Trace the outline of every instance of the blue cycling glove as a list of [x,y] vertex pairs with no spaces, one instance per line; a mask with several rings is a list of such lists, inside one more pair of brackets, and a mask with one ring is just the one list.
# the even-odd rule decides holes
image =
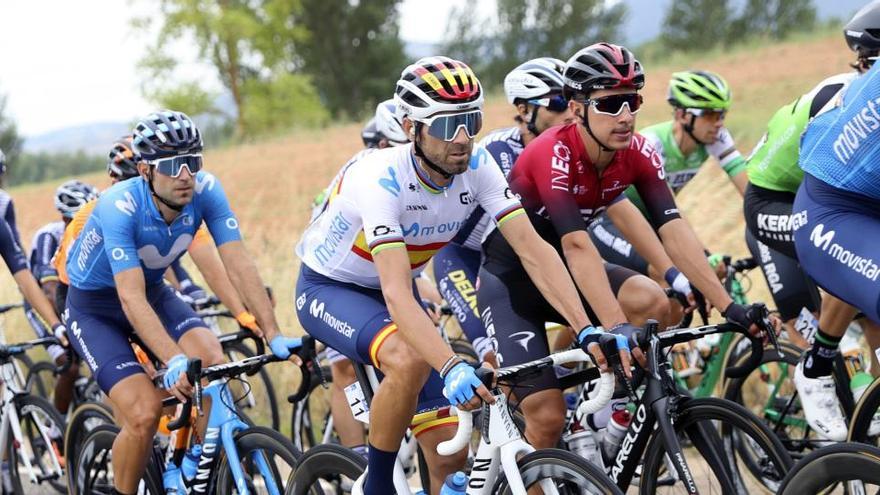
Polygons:
[[292,350],[296,349],[302,346],[302,339],[300,338],[287,337],[279,334],[272,338],[269,344],[269,346],[275,356],[280,359],[286,359],[290,357]]
[[175,384],[177,383],[181,374],[186,372],[188,360],[185,354],[177,354],[170,359],[167,363],[167,368],[163,378],[163,382],[164,388],[169,389]]
[[461,362],[450,369],[444,378],[444,384],[443,393],[453,406],[457,406],[468,402],[475,395],[475,389],[483,385],[481,381],[476,376],[474,368],[465,362]]

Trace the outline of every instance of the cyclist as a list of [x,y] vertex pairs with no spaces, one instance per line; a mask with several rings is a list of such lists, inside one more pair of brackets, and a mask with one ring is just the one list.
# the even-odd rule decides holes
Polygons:
[[[664,292],[654,281],[629,269],[603,262],[587,234],[587,223],[632,184],[637,187],[663,240],[662,246],[645,218],[636,210],[624,233],[634,229],[650,235],[644,246],[662,254],[665,245],[706,296],[732,322],[757,332],[750,309],[733,303],[705,259],[702,248],[688,224],[681,219],[665,179],[661,158],[645,138],[634,132],[635,118],[643,100],[639,92],[645,81],[641,65],[625,47],[600,42],[580,50],[567,61],[564,74],[565,93],[577,123],[546,130],[523,151],[509,177],[511,190],[520,197],[537,232],[563,256],[575,281],[586,298],[588,315],[608,330],[628,336],[649,317],[662,321],[670,309]],[[544,322],[562,320],[524,273],[523,266],[512,254],[510,244],[493,230],[483,244],[485,258],[480,271],[477,300],[484,324],[497,341],[499,364],[509,366],[545,356],[549,353]],[[563,429],[566,408],[556,375],[550,369],[516,392],[526,419],[526,437],[537,449],[555,446]],[[675,270],[669,260],[661,269]]]
[[[4,189],[0,189],[0,216],[9,224],[14,236],[16,243],[20,246],[22,245],[17,226],[15,213],[12,198]],[[0,177],[5,176],[7,169],[7,161],[2,149],[0,149]]]
[[[747,180],[744,158],[740,154],[730,133],[724,126],[724,121],[731,104],[731,91],[726,81],[719,75],[708,71],[693,70],[673,73],[668,86],[667,100],[674,110],[672,120],[649,126],[640,131],[661,157],[666,174],[666,181],[676,195],[697,173],[704,162],[711,156],[716,160],[740,192],[744,191]],[[631,269],[659,281],[665,276],[645,260],[609,218],[617,207],[609,207],[609,214],[601,216],[590,225],[590,237],[605,260]],[[628,199],[647,216],[648,212],[636,189],[630,186],[620,200]]]
[[171,262],[184,252],[204,220],[218,245],[224,266],[253,310],[274,354],[286,358],[298,340],[281,336],[263,283],[241,240],[238,225],[218,178],[202,170],[202,140],[196,125],[183,113],[165,110],[149,115],[136,125],[131,146],[144,160],[137,165],[141,176],[116,184],[102,195],[69,254],[66,266],[71,284],[67,299],[66,319],[72,328],[71,344],[89,366],[102,390],[110,397],[121,429],[113,445],[114,482],[117,493],[135,493],[161,413],[161,394],[143,372],[128,341],[136,338],[168,366],[162,381],[169,392],[183,401],[193,391],[185,376],[188,356],[200,358],[206,367],[224,360],[219,342],[194,311],[163,283],[163,276]]
[[[69,180],[60,185],[55,191],[54,203],[63,220],[46,224],[35,233],[30,254],[30,269],[49,301],[55,301],[59,284],[57,271],[52,263],[52,258],[58,247],[65,227],[81,207],[98,196],[99,192],[95,187],[77,180]],[[59,375],[55,385],[54,404],[57,410],[63,413],[67,412],[72,396],[73,384],[79,374],[78,366],[70,366],[67,372]],[[26,317],[39,338],[44,337],[50,333],[30,306],[26,304]],[[55,345],[46,349],[50,357],[58,366],[63,364],[66,358],[65,350],[60,346]]]
[[[517,113],[514,119],[517,125],[490,132],[476,145],[489,152],[506,177],[525,146],[542,132],[553,126],[570,122],[572,117],[562,93],[563,86],[562,73],[564,62],[555,58],[543,57],[525,62],[508,73],[504,80],[504,89],[508,102],[515,107]],[[481,240],[491,220],[479,207],[465,223],[454,239],[437,253],[433,261],[434,276],[438,287],[453,311],[463,331],[473,346],[480,360],[495,364],[494,350],[478,313],[476,298],[476,282],[481,256]]]
[[[402,71],[394,96],[410,144],[377,151],[364,156],[345,170],[325,211],[308,227],[296,248],[302,261],[296,291],[297,316],[306,331],[350,358],[378,367],[385,376],[372,400],[370,416],[381,419],[370,424],[368,471],[358,482],[368,495],[387,493],[398,448],[406,428],[416,410],[451,403],[470,410],[479,406],[480,400],[494,400],[475,375],[474,369],[459,359],[442,339],[413,292],[413,280],[437,250],[453,239],[464,221],[478,204],[492,216],[537,284],[573,327],[583,329],[581,343],[603,364],[605,359],[595,341],[601,334],[590,325],[560,258],[531,228],[516,197],[510,191],[499,168],[485,151],[472,152],[473,140],[482,125],[483,91],[472,70],[464,63],[441,56],[422,58]],[[466,452],[443,459],[432,447],[453,433],[449,428],[438,427],[424,432],[419,438],[428,462],[432,486],[440,487],[444,477],[464,464]],[[625,364],[629,361],[627,352],[620,350]],[[446,402],[438,391],[441,379]]]
[[[351,449],[366,457],[367,453],[363,425],[354,418],[343,389],[357,380],[354,368],[349,359],[331,347],[327,347],[327,359],[331,368],[332,381],[330,393],[330,406],[334,428],[342,445]],[[361,135],[366,148],[360,151],[346,163],[328,187],[316,198],[312,218],[316,218],[326,206],[326,202],[330,197],[338,180],[342,177],[349,166],[364,156],[376,150],[405,144],[408,140],[396,115],[396,105],[392,98],[378,104],[374,115],[363,129]],[[420,276],[415,279],[422,300],[436,305],[441,299],[431,283]],[[437,315],[432,316],[436,323]]]
[[[206,228],[202,226],[196,233],[188,249],[190,255],[211,289],[235,317],[240,325],[253,331],[260,337],[261,332],[253,315],[245,307],[239,294],[233,286],[219,257],[215,246]],[[89,202],[78,211],[66,227],[54,257],[53,262],[59,281],[55,302],[59,312],[64,310],[69,280],[66,269],[67,256],[75,240],[80,234],[95,206],[95,202]],[[124,136],[116,141],[110,151],[107,166],[107,171],[112,184],[138,177],[138,167],[141,157],[131,149],[131,136]],[[191,277],[181,265],[180,259],[175,259],[165,275],[166,280],[171,280],[184,300],[191,304],[204,298],[204,290],[191,281]]]
[[[747,240],[755,258],[760,261],[777,306],[793,340],[803,348],[809,348],[802,363],[798,365],[794,378],[807,421],[818,434],[831,440],[844,441],[847,433],[847,421],[841,409],[831,374],[841,338],[858,310],[836,297],[834,291],[821,297],[813,281],[801,268],[793,237],[793,231],[803,220],[793,209],[795,195],[804,179],[804,172],[798,166],[801,137],[809,121],[834,108],[845,89],[860,74],[869,70],[880,51],[880,39],[871,34],[880,27],[880,2],[873,2],[857,13],[843,30],[849,47],[857,54],[857,61],[851,66],[857,70],[829,77],[791,103],[779,109],[770,119],[767,131],[748,159],[749,184],[745,196],[745,215],[748,228]],[[793,327],[803,307],[820,317],[813,344],[808,344]],[[861,318],[859,322],[871,347],[876,349],[880,343],[880,327],[869,318]],[[876,418],[871,427],[872,434],[880,433],[880,418]]]

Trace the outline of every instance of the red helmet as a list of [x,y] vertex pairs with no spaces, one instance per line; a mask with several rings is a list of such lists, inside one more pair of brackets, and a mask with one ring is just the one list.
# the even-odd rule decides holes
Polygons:
[[576,93],[590,94],[591,90],[630,87],[638,90],[644,86],[645,80],[644,72],[641,64],[629,50],[622,46],[603,42],[591,45],[580,50],[566,62],[564,73],[565,92],[570,95]]

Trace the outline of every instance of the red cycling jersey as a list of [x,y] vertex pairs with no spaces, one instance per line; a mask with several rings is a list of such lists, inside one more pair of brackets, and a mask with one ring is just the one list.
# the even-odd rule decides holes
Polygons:
[[[680,216],[671,192],[666,182],[661,158],[647,140],[638,133],[634,134],[629,148],[616,152],[610,164],[600,173],[590,160],[578,131],[577,123],[548,129],[527,146],[516,162],[508,178],[511,190],[519,196],[537,231],[543,238],[559,249],[561,236],[574,231],[586,230],[588,222],[600,213],[631,185],[635,186],[646,205],[655,229]],[[503,237],[494,233],[486,241],[487,258],[514,260],[494,248],[493,244],[503,243]],[[497,246],[502,252],[510,250],[509,246]]]

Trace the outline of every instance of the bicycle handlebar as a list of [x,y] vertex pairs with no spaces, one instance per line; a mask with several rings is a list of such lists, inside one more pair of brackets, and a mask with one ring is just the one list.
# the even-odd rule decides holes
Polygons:
[[168,423],[167,427],[169,431],[173,431],[179,429],[188,424],[192,413],[192,406],[195,401],[198,401],[200,407],[200,397],[195,397],[200,391],[200,387],[198,387],[199,379],[202,370],[200,359],[193,359],[188,361],[186,373],[187,378],[194,387],[194,397],[184,403],[180,413],[177,417]]
[[10,345],[0,345],[0,359],[6,359],[18,355],[23,354],[31,348],[40,346],[47,347],[54,345],[62,345],[59,339],[53,336],[41,338]]
[[[514,366],[492,370],[481,367],[476,370],[477,376],[487,387],[491,387],[493,377],[497,377],[497,381],[505,380],[512,381],[552,366],[570,363],[586,362],[590,360],[590,356],[580,349],[575,349],[552,354],[544,358]],[[466,447],[470,439],[473,427],[473,412],[453,407],[453,412],[459,416],[458,429],[452,439],[440,443],[437,447],[438,454],[446,456],[452,455]],[[614,390],[614,373],[601,373],[598,391],[593,398],[581,405],[578,409],[578,414],[588,414],[602,409],[610,400]]]

